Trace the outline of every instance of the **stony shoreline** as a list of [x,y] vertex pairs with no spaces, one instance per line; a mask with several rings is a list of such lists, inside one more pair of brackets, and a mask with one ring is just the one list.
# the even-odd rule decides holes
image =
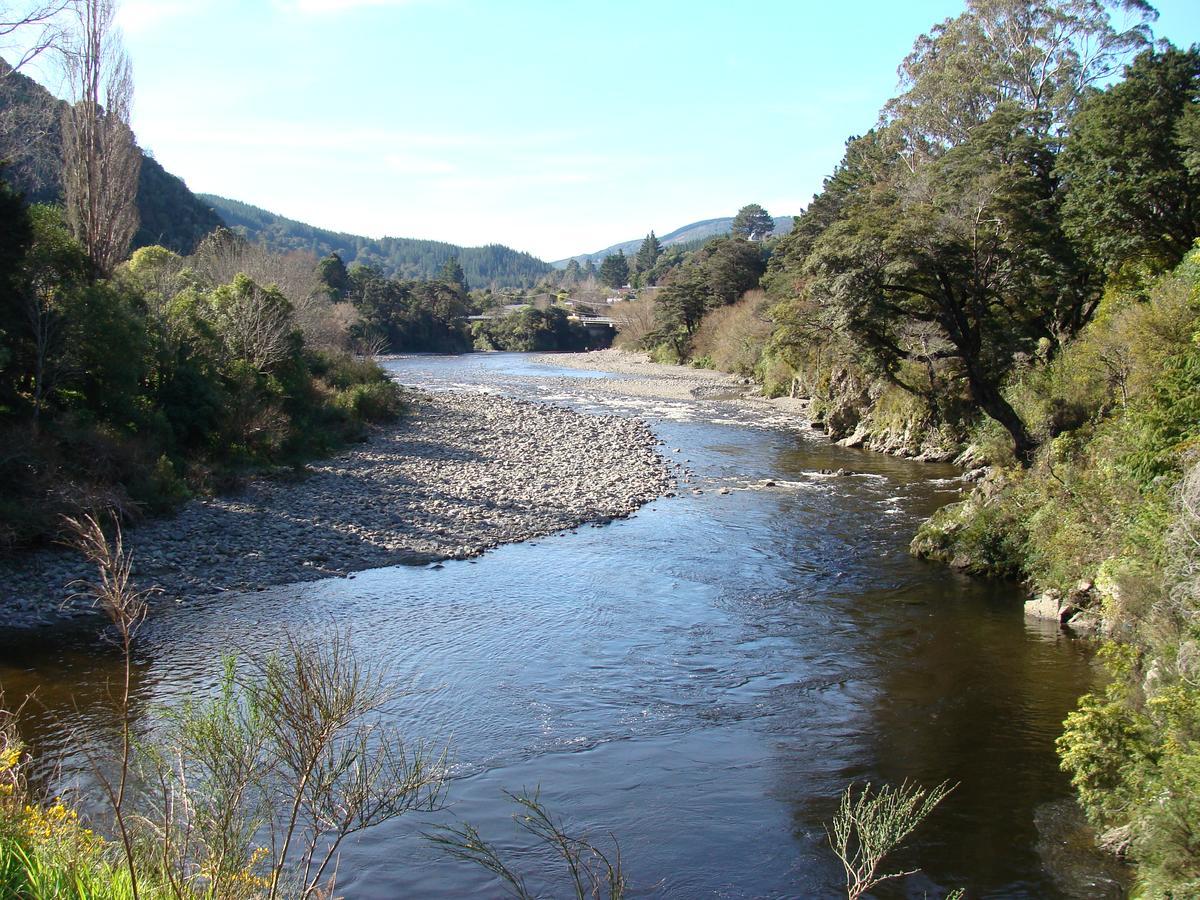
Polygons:
[[811,431],[807,402],[784,397],[776,398],[762,397],[758,387],[751,379],[713,370],[657,363],[651,360],[647,354],[614,349],[587,352],[544,354],[533,357],[533,361],[554,367],[599,371],[619,376],[588,386],[598,391],[618,396],[655,398],[667,400],[720,400],[774,416],[783,415],[792,427]]
[[[499,545],[627,516],[673,487],[671,469],[657,450],[658,440],[645,422],[627,417],[586,415],[559,407],[476,393],[440,393],[421,397],[399,426],[378,432],[367,443],[310,466],[308,476],[298,481],[254,480],[238,495],[191,501],[172,517],[147,521],[125,533],[139,584],[162,587],[162,599],[187,600],[226,591],[254,591],[268,586],[344,575],[371,568],[473,557]],[[0,627],[21,628],[50,623],[72,613],[61,610],[72,581],[93,574],[79,556],[66,550],[44,550],[0,565]]]

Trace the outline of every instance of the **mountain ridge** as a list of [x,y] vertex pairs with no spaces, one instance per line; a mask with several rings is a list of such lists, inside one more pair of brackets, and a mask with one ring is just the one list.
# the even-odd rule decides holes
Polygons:
[[286,217],[254,205],[213,194],[203,193],[198,196],[221,216],[230,228],[248,239],[261,242],[275,252],[306,251],[323,257],[336,252],[348,266],[356,263],[377,266],[387,275],[402,278],[417,279],[434,277],[448,260],[457,258],[470,286],[528,287],[553,270],[550,264],[532,255],[500,244],[466,247],[446,242],[415,238],[384,237],[377,239],[318,227]]
[[[656,235],[664,247],[665,247],[730,233],[734,216],[727,216],[701,220],[684,225],[664,234]],[[563,268],[573,259],[583,264],[590,260],[595,263],[601,262],[604,257],[622,251],[628,256],[636,253],[645,237],[645,236],[617,243],[598,251],[580,254],[554,261],[550,264],[559,269]],[[793,216],[775,216],[776,227],[773,235],[778,236],[788,233],[792,229]]]

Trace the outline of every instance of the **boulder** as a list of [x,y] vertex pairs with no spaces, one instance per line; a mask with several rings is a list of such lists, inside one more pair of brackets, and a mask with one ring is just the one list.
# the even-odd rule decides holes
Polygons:
[[1032,618],[1054,621],[1062,624],[1065,620],[1062,607],[1061,596],[1058,591],[1051,589],[1025,602],[1024,607],[1025,615]]

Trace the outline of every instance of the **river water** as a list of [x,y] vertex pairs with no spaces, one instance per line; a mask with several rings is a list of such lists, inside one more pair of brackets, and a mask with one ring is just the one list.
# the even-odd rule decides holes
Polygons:
[[[610,832],[619,842],[633,897],[838,897],[842,876],[823,831],[844,786],[857,780],[960,784],[894,862],[923,872],[875,894],[880,897],[935,897],[959,885],[972,897],[1108,896],[1098,876],[1071,890],[1053,877],[1055,834],[1038,834],[1047,809],[1070,794],[1052,751],[1064,717],[1096,676],[1089,648],[1051,628],[1023,619],[1017,586],[973,579],[908,557],[906,546],[920,519],[958,494],[951,469],[831,446],[817,437],[769,424],[734,404],[611,398],[587,373],[541,366],[517,354],[401,359],[388,363],[402,381],[435,390],[467,385],[589,409],[642,415],[696,477],[677,497],[659,499],[628,520],[501,548],[478,559],[428,567],[397,567],[174,607],[157,614],[143,630],[135,688],[139,716],[213,685],[220,654],[234,646],[270,646],[287,626],[320,632],[351,622],[358,653],[382,666],[402,691],[387,712],[408,737],[449,745],[454,776],[443,813],[403,818],[354,840],[342,855],[339,891],[349,898],[500,896],[485,874],[439,855],[419,837],[432,823],[466,821],[507,847],[518,841],[503,792],[539,787],[545,805],[605,846]],[[114,658],[87,632],[0,644],[0,679],[12,698],[38,688],[26,728],[42,759],[70,759],[79,731],[110,716]],[[524,863],[535,878],[553,870],[533,856]],[[842,467],[844,478],[819,475]]]

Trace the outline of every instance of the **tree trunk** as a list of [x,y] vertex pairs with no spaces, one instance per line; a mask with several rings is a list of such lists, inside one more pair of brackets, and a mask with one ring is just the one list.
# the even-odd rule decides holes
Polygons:
[[998,387],[989,379],[981,375],[970,362],[964,360],[968,382],[973,398],[983,411],[1006,429],[1012,438],[1014,455],[1022,467],[1029,467],[1038,448],[1038,443],[1029,432],[1021,418],[1004,397]]

